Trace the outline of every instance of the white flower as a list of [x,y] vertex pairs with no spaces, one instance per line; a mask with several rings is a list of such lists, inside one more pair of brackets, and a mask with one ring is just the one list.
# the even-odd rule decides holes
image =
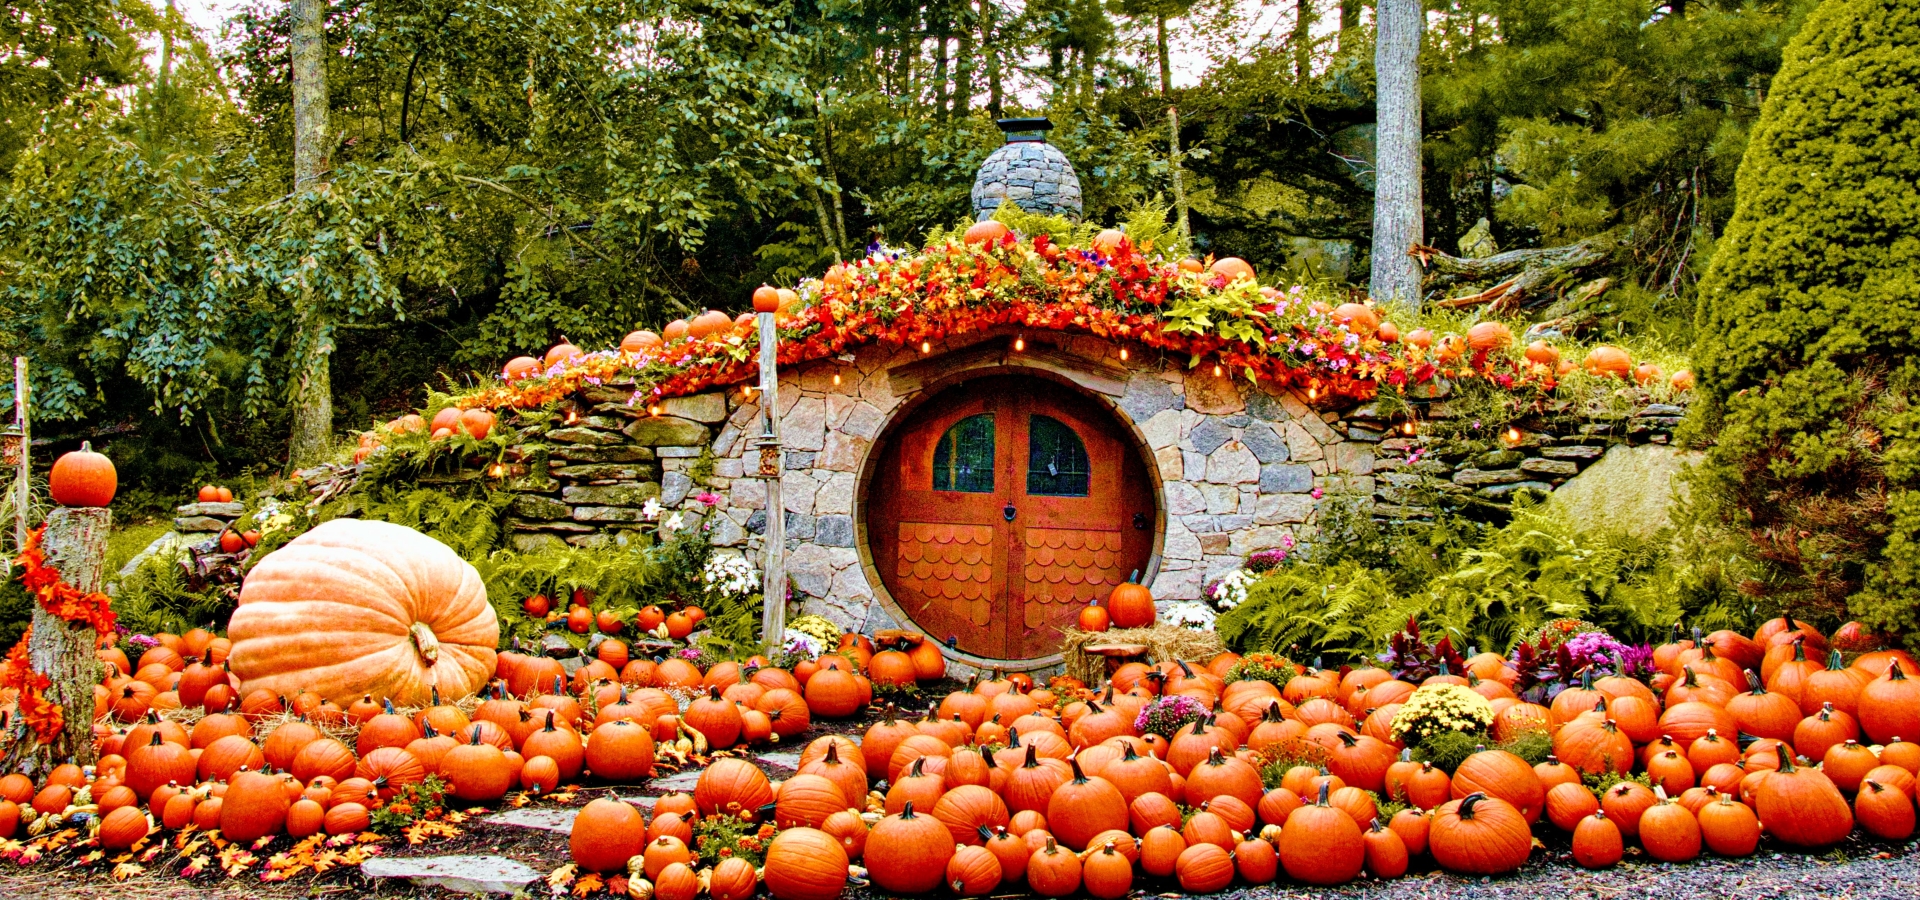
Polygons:
[[1172,624],[1204,630],[1212,629],[1216,617],[1214,611],[1204,604],[1196,602],[1171,603],[1166,611],[1165,620]]
[[730,552],[711,556],[703,568],[704,589],[706,593],[727,596],[746,596],[758,590],[760,586],[759,572],[742,556]]
[[804,655],[810,658],[818,657],[822,651],[819,639],[811,635],[789,628],[783,633],[783,644],[787,652],[798,655]]
[[1221,610],[1231,610],[1247,600],[1249,587],[1259,580],[1259,575],[1243,568],[1227,573],[1214,585],[1210,592],[1210,598],[1214,605]]
[[669,533],[676,532],[682,528],[684,522],[681,513],[673,512],[662,525],[662,530]]
[[642,511],[644,517],[649,521],[657,520],[663,511],[663,507],[659,502],[657,498],[649,498],[643,506]]

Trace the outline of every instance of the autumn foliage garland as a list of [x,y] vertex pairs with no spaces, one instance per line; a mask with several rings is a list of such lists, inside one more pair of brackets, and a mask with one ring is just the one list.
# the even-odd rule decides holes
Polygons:
[[[1314,389],[1328,401],[1369,399],[1384,385],[1396,390],[1441,376],[1489,378],[1505,388],[1554,389],[1553,372],[1501,353],[1446,354],[1356,331],[1324,305],[1298,295],[1148,257],[1124,239],[1100,252],[1054,245],[1043,235],[1024,241],[1010,235],[986,245],[948,242],[911,255],[880,253],[831,269],[824,278],[801,286],[808,305],[781,315],[779,361],[783,366],[823,359],[871,342],[900,347],[1005,326],[1131,340],[1155,349],[1188,355],[1195,365],[1209,356],[1227,371],[1278,386]],[[565,398],[587,385],[628,382],[636,387],[631,403],[641,405],[748,380],[758,370],[751,359],[758,342],[756,329],[746,324],[704,338],[578,355],[517,381],[501,384],[458,399],[460,407],[536,407]]]
[[[57,570],[48,564],[41,543],[43,527],[31,531],[15,563],[21,568],[21,583],[49,613],[67,622],[87,622],[105,641],[115,633],[115,616],[111,610],[109,597],[103,592],[84,592],[65,582]],[[62,708],[46,698],[45,691],[51,684],[46,676],[33,670],[28,655],[32,634],[31,627],[8,653],[4,665],[0,665],[0,687],[16,690],[18,716],[33,730],[38,740],[44,743],[54,738],[65,725]]]

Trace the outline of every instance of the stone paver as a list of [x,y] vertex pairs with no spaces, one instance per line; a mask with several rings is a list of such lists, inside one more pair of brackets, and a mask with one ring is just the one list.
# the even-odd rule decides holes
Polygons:
[[758,759],[768,764],[797,771],[799,763],[799,752],[762,752],[757,754]]
[[554,808],[524,808],[503,812],[483,818],[481,822],[485,824],[527,828],[569,834],[578,810]]
[[520,862],[502,857],[478,855],[400,858],[380,857],[366,861],[361,867],[363,876],[372,879],[400,879],[422,887],[437,887],[460,893],[515,894],[540,881],[542,874]]
[[695,787],[702,770],[695,769],[681,772],[661,778],[657,778],[650,782],[651,787],[667,792],[690,791]]

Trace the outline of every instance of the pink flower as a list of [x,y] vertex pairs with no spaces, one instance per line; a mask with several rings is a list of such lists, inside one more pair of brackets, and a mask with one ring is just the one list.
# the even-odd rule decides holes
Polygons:
[[718,504],[721,498],[718,495],[711,492],[703,491],[694,498],[699,502],[710,507]]
[[1323,491],[1319,488],[1315,488],[1309,493],[1312,498],[1317,500],[1323,498]]

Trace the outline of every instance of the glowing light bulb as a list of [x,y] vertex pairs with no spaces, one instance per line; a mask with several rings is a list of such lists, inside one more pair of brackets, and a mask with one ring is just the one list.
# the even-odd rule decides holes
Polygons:
[[836,387],[842,385],[842,376],[836,372],[832,378],[832,382]]
[[923,354],[928,354],[931,350],[931,346],[930,341],[923,340],[920,345],[920,349]]
[[1517,443],[1521,441],[1522,437],[1522,433],[1516,428],[1510,427],[1506,433],[1506,437],[1509,443]]
[[1215,377],[1219,377],[1223,375],[1223,367],[1216,363],[1213,367],[1213,374]]
[[505,474],[505,468],[503,464],[499,463],[494,463],[489,470],[489,474],[495,478],[502,478]]
[[1310,387],[1308,393],[1309,400],[1312,401],[1317,399],[1317,387]]
[[1411,436],[1415,434],[1415,424],[1411,421],[1403,423],[1402,430],[1405,435]]
[[661,410],[659,404],[653,404],[648,407],[649,416],[658,416]]
[[1024,351],[1025,346],[1024,337],[1022,336],[1018,336],[1014,344],[1014,349],[1017,351]]
[[578,420],[578,415],[576,410],[569,410],[565,421],[568,424],[575,424]]
[[1129,349],[1122,347],[1119,352],[1119,356],[1122,361],[1125,361],[1129,359]]

